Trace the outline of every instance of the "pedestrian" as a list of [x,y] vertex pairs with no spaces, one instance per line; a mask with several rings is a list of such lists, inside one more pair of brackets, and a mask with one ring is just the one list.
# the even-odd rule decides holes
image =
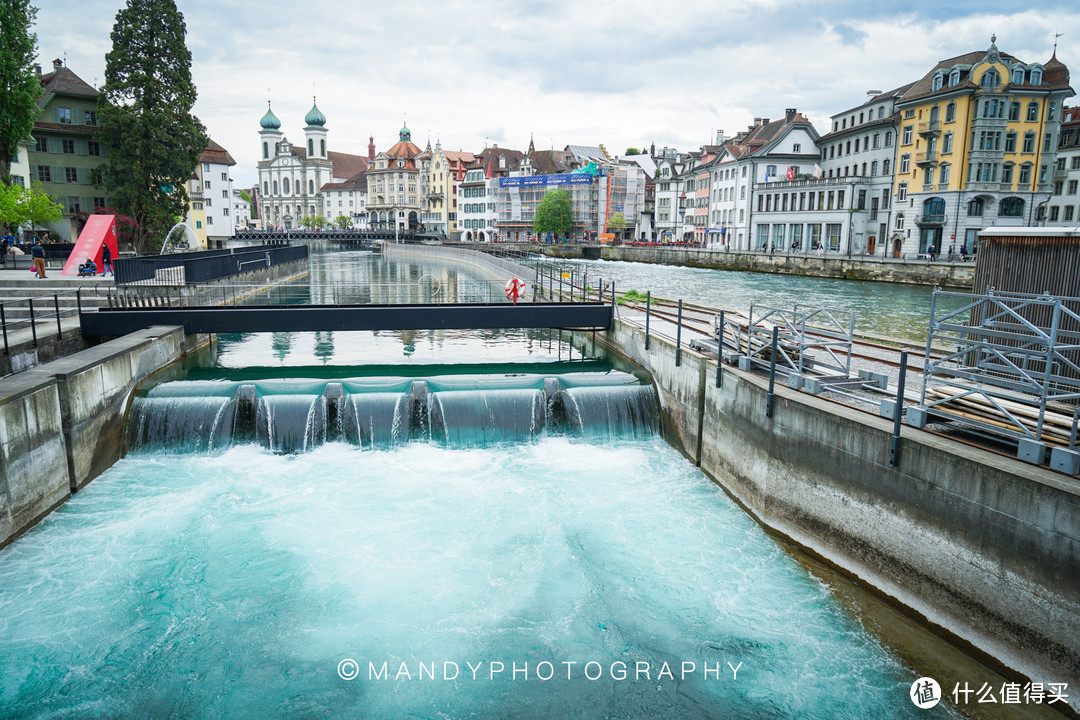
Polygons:
[[102,251],[102,272],[103,276],[113,274],[111,249],[107,243],[104,243]]
[[960,257],[962,262],[965,262],[967,259],[967,253],[965,245],[961,245],[959,251]]
[[35,240],[31,253],[38,279],[43,279],[46,277],[45,270],[45,256],[44,249],[41,244],[40,240]]
[[927,249],[927,253],[928,262],[934,262],[934,255],[935,249],[933,244],[930,244]]

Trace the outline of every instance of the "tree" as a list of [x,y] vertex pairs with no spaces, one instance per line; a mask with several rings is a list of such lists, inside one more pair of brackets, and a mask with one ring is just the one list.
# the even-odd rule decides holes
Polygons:
[[608,231],[616,234],[616,236],[621,236],[622,232],[626,229],[627,223],[622,212],[616,212],[608,217],[607,224]]
[[186,185],[197,166],[199,154],[206,148],[207,138],[203,125],[190,112],[196,100],[196,89],[191,78],[191,54],[185,43],[185,23],[173,0],[128,0],[127,7],[118,12],[111,36],[112,48],[106,56],[105,82],[98,96],[100,130],[96,138],[109,147],[109,154],[95,177],[110,191],[118,207],[137,222],[136,250],[144,251],[157,249],[177,217],[186,218],[188,203]]
[[334,225],[339,229],[345,229],[350,227],[352,223],[352,219],[345,215],[338,215],[334,220]]
[[26,0],[0,0],[0,83],[0,182],[9,183],[10,165],[20,150],[19,143],[31,135],[36,114],[36,102],[41,93],[41,87],[34,63],[36,55],[36,35],[30,31],[38,10]]
[[538,236],[544,233],[552,233],[558,236],[564,236],[570,233],[572,226],[572,206],[570,194],[564,189],[556,189],[547,193],[538,203],[534,217],[533,228]]
[[643,154],[643,151],[636,148],[631,147],[626,149],[624,155],[628,156],[639,155]]
[[26,189],[19,185],[0,185],[0,224],[6,225],[9,230],[22,225],[28,225],[32,228],[39,225],[43,226],[60,218],[63,208],[38,185]]

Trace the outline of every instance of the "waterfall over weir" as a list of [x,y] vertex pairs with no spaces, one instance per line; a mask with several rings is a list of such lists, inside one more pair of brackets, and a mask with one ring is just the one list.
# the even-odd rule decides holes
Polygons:
[[571,373],[555,377],[538,375],[433,377],[428,379],[362,378],[335,381],[315,380],[213,381],[179,381],[162,384],[133,400],[128,426],[128,451],[206,452],[254,442],[282,454],[302,453],[328,442],[343,442],[367,448],[385,448],[418,440],[454,447],[480,447],[494,444],[527,442],[549,435],[579,436],[594,440],[649,437],[659,429],[653,388],[624,373],[606,373]]

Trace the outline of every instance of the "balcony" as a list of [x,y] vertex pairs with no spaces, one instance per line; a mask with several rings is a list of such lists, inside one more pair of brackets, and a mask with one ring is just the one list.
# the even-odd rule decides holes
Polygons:
[[945,222],[945,214],[931,214],[925,213],[916,221],[921,225],[943,225]]
[[940,135],[940,122],[935,120],[935,121],[924,122],[919,124],[918,129],[920,136],[936,136]]
[[936,150],[928,150],[916,155],[915,161],[916,165],[923,166],[934,166],[938,165],[939,161]]

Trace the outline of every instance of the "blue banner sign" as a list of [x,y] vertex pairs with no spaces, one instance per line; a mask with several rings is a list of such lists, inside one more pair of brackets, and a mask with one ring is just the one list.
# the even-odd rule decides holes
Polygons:
[[516,177],[503,177],[498,179],[500,187],[529,186],[567,184],[591,184],[595,178],[591,174],[583,173],[575,173],[571,174],[557,174]]

